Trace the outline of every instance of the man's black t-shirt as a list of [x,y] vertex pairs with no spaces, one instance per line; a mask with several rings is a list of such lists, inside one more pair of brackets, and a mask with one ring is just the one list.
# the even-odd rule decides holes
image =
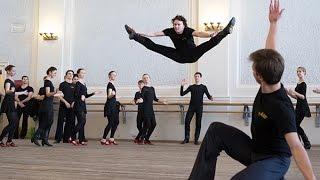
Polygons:
[[185,27],[183,33],[181,34],[177,34],[174,29],[175,28],[168,28],[163,30],[163,33],[167,36],[169,36],[173,43],[176,49],[182,51],[187,51],[188,49],[196,47],[195,42],[194,44],[194,39],[192,34],[195,30],[191,28],[187,27]]
[[[30,86],[28,86],[24,88],[23,89],[21,85],[20,88],[19,86],[16,90],[16,92],[22,92],[27,91],[28,93],[33,92],[34,92],[34,89]],[[21,101],[25,100],[28,96],[29,95],[21,94],[23,95],[19,95],[18,97],[20,101]]]
[[[60,92],[61,90],[64,95],[63,98],[71,105],[74,101],[74,96],[75,84],[64,81],[65,82],[60,83],[59,88]],[[60,105],[61,105],[65,107],[65,105],[61,100]]]
[[281,156],[290,157],[291,155],[290,149],[285,139],[285,134],[292,132],[296,132],[295,114],[293,105],[286,92],[282,84],[280,89],[274,92],[266,94],[267,93],[262,93],[260,88],[257,94],[253,105],[252,120],[251,129],[253,144],[253,152],[259,154],[268,156],[269,155],[277,155]]

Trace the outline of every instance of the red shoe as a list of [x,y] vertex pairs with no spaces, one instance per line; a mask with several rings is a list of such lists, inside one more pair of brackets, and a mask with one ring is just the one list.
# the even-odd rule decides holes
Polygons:
[[17,145],[16,145],[12,142],[6,142],[6,146],[9,147],[17,147]]
[[104,141],[100,140],[100,144],[103,145],[110,145],[109,141],[108,140]]
[[154,145],[150,140],[146,140],[145,139],[144,144],[150,145]]
[[0,143],[0,147],[6,147],[6,145],[1,141]]
[[87,146],[87,143],[83,141],[84,142],[79,143],[79,145],[86,146]]
[[137,144],[139,145],[143,145],[143,143],[144,145],[143,140],[138,140]]
[[114,144],[112,145],[117,145],[119,144],[115,141],[110,141],[109,139],[109,144],[111,145]]
[[134,143],[138,144],[139,145],[143,145],[143,140],[139,139],[134,139]]
[[100,144],[103,145],[105,145],[107,141],[104,141],[100,140]]
[[70,137],[68,140],[68,143],[72,143],[72,139]]
[[77,146],[79,145],[77,141],[73,140],[71,142],[72,145]]

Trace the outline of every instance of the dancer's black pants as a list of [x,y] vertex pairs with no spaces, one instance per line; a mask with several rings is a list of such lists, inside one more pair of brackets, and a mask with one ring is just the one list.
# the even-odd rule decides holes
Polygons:
[[146,37],[136,34],[133,39],[141,44],[150,50],[156,52],[169,58],[179,63],[193,63],[197,61],[202,55],[220,43],[222,39],[226,37],[227,35],[228,34],[223,31],[221,31],[215,36],[211,38],[207,41],[203,43],[196,47],[187,49],[178,50],[174,48],[161,45],[154,43],[153,41]]

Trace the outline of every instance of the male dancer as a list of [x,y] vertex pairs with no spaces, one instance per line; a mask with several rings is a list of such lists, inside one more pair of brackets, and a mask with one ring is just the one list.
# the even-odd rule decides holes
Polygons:
[[141,134],[144,137],[141,139],[144,139],[144,144],[146,144],[153,145],[153,144],[149,139],[154,130],[156,126],[156,122],[155,117],[153,106],[153,101],[155,101],[163,104],[167,104],[166,101],[162,101],[157,98],[156,95],[154,87],[150,86],[150,82],[151,80],[149,75],[148,74],[144,74],[142,77],[143,80],[145,85],[142,89],[142,98],[140,98],[140,101],[143,101],[142,107],[143,109],[143,113],[144,119],[143,128]]
[[143,80],[139,80],[138,83],[139,91],[136,92],[135,95],[133,102],[138,105],[137,121],[137,127],[139,132],[136,137],[134,141],[134,143],[141,144],[144,142],[141,139],[142,135],[143,119],[143,110],[142,105],[143,101],[142,96],[142,90],[144,86],[144,84]]
[[[148,49],[163,55],[179,63],[194,63],[205,53],[220,43],[220,41],[226,37],[227,35],[232,33],[233,28],[235,24],[235,18],[233,17],[225,28],[217,34],[215,33],[210,34],[205,32],[197,31],[187,26],[187,22],[185,18],[180,15],[176,15],[172,20],[173,28],[168,28],[164,30],[159,32],[149,33],[137,33],[131,28],[127,25],[125,25],[125,29],[129,35],[129,39],[134,40],[146,47]],[[157,37],[160,36],[169,36],[173,43],[175,48],[165,46],[161,45],[155,43],[147,37]],[[197,37],[206,38],[210,38],[210,40],[201,44],[197,47],[194,42],[193,36]]]
[[187,83],[184,78],[181,84],[180,93],[181,96],[183,96],[190,92],[191,92],[191,97],[189,105],[188,111],[185,118],[185,137],[181,144],[189,143],[190,127],[190,123],[195,112],[196,114],[196,126],[194,142],[195,145],[199,145],[198,141],[201,129],[201,122],[203,110],[203,97],[205,93],[207,97],[207,98],[212,101],[213,99],[211,95],[210,95],[206,86],[202,84],[201,83],[202,74],[199,72],[194,73],[195,84],[191,85],[184,91],[183,90],[184,85],[188,84]]
[[250,60],[254,62],[252,66],[253,72],[253,76],[260,85],[260,88],[256,96],[253,106],[251,130],[252,138],[243,132],[236,128],[219,122],[215,122],[211,124],[206,134],[201,146],[189,179],[193,180],[206,179],[214,179],[217,158],[223,149],[227,154],[247,167],[231,178],[234,179],[257,179],[261,180],[282,179],[289,168],[292,154],[298,167],[306,179],[316,180],[308,155],[299,140],[296,130],[294,107],[283,86],[280,82],[284,69],[284,61],[282,57],[275,49],[275,39],[277,27],[277,22],[281,15],[282,11],[279,7],[279,1],[275,0],[273,4],[271,0],[269,16],[270,27],[268,36],[266,42],[266,49],[262,49],[254,52],[250,55]]

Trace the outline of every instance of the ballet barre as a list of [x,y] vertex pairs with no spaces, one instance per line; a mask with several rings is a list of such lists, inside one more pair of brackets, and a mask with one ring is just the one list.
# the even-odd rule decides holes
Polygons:
[[[203,113],[223,113],[234,114],[238,114],[242,113],[242,117],[246,126],[248,126],[251,118],[251,111],[250,106],[252,106],[252,103],[233,102],[234,103],[226,102],[211,102],[204,101],[203,105],[206,106],[243,106],[243,111],[237,111],[231,110],[227,111],[211,110],[204,110]],[[184,107],[189,105],[189,101],[171,101],[166,104],[154,103],[154,105],[159,106],[178,106],[178,110],[159,110],[155,109],[154,112],[175,113],[180,113],[180,124],[184,124],[185,115],[187,111],[188,110]],[[121,105],[120,107],[120,111],[122,114],[122,118],[123,124],[126,124],[127,118],[127,113],[136,112],[138,111],[136,110],[127,109],[128,106],[137,106],[131,102],[133,101],[120,101]],[[90,106],[96,105],[102,106],[105,104],[101,102],[87,102],[86,104]],[[90,110],[89,108],[88,112],[103,112],[103,110],[102,109]]]
[[[244,122],[244,123],[247,127],[250,123],[252,111],[252,107],[253,103],[243,102],[220,102],[204,101],[203,105],[206,106],[216,106],[235,107],[239,107],[237,106],[243,107],[243,110],[221,110],[223,111],[215,110],[204,110],[203,113],[207,113],[220,114],[220,113],[227,114],[242,114],[242,118]],[[185,115],[187,111],[186,105],[187,107],[189,104],[189,100],[187,101],[170,101],[165,105],[158,103],[154,103],[155,106],[178,106],[178,110],[157,110],[156,108],[154,112],[167,113],[180,113],[180,124],[184,124]],[[127,100],[122,101],[120,100],[121,105],[120,107],[120,111],[122,114],[122,118],[123,124],[126,124],[127,120],[127,113],[137,112],[137,110],[135,110],[127,109],[128,106],[136,106],[134,103],[133,105],[131,101],[125,101]],[[320,126],[320,103],[317,103],[313,102],[308,104],[310,105],[308,106],[314,106],[316,110],[315,112],[310,112],[315,115],[315,127],[319,128]],[[105,104],[101,102],[87,102],[87,105],[91,106],[92,105],[97,105],[102,106]],[[90,110],[89,108],[88,112],[103,112],[103,109],[95,110]]]

